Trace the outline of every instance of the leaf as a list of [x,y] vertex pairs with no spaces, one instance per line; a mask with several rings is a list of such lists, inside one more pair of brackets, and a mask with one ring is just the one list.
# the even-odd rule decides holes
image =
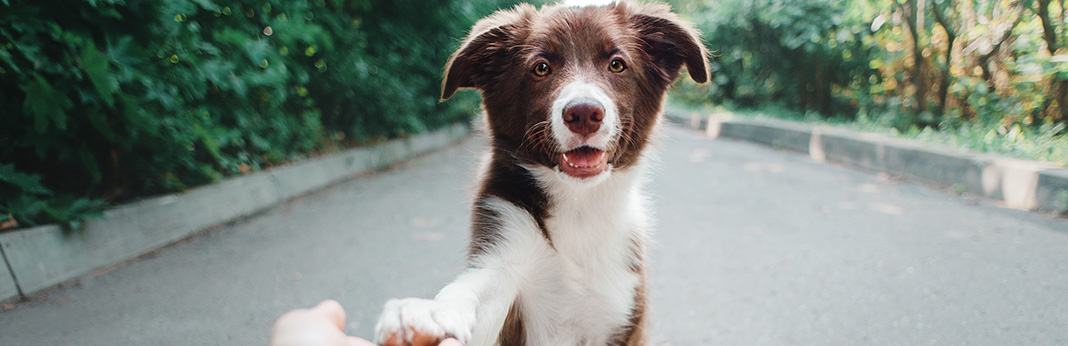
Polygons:
[[192,2],[196,3],[198,6],[207,11],[210,11],[215,12],[220,11],[220,7],[216,4],[214,3],[210,0],[192,0]]
[[57,91],[40,75],[34,74],[34,80],[27,85],[23,87],[26,94],[26,99],[23,105],[23,111],[34,119],[35,129],[38,133],[45,133],[48,129],[48,122],[50,119],[58,130],[66,130],[66,117],[65,110],[72,108],[72,102],[66,95]]
[[159,133],[159,123],[143,109],[136,99],[128,95],[119,93],[118,99],[122,114],[124,118],[128,123],[136,128],[145,132],[152,136],[157,136]]
[[70,196],[65,196],[52,200],[49,205],[43,206],[42,211],[52,218],[52,221],[60,223],[68,229],[78,229],[86,218],[92,218],[101,217],[103,214],[100,209],[105,205],[104,201]]
[[[10,68],[12,72],[21,73],[22,71],[16,63],[11,53],[7,50],[0,49],[0,68]],[[0,32],[0,36],[4,33]]]
[[119,11],[113,8],[107,8],[105,9],[99,9],[99,12],[102,17],[115,19],[120,20],[124,19]]
[[81,60],[82,68],[88,76],[101,97],[109,108],[114,108],[114,93],[119,90],[119,84],[112,74],[109,64],[111,60],[109,56],[100,51],[91,42],[81,51]]
[[208,151],[210,155],[217,160],[221,159],[222,155],[219,149],[219,145],[215,138],[198,123],[193,124],[193,133],[200,139],[204,146]]
[[45,195],[51,195],[52,193],[49,189],[43,186],[40,181],[42,176],[17,172],[13,164],[0,164],[0,182],[7,183],[12,185],[26,194]]
[[27,196],[20,196],[11,200],[0,202],[0,210],[3,210],[10,214],[12,219],[19,220],[19,224],[23,226],[34,226],[46,220],[35,221],[46,206],[46,203],[42,200]]

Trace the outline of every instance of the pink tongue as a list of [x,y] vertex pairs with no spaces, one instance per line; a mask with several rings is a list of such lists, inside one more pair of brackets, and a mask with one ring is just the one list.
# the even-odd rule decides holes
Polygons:
[[601,154],[601,152],[596,150],[575,150],[567,153],[567,157],[572,164],[579,167],[593,167],[598,165]]

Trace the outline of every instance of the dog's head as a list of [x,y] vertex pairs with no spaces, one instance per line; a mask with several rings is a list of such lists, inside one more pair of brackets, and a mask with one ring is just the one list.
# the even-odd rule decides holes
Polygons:
[[448,99],[460,88],[474,88],[481,91],[494,146],[528,166],[541,166],[555,169],[573,181],[600,181],[615,169],[624,169],[638,159],[657,121],[666,89],[676,80],[684,64],[693,80],[703,84],[709,77],[707,53],[695,30],[680,21],[667,5],[638,5],[621,2],[597,7],[550,6],[539,10],[529,5],[521,5],[509,11],[500,11],[478,22],[469,36],[447,63],[441,99]]

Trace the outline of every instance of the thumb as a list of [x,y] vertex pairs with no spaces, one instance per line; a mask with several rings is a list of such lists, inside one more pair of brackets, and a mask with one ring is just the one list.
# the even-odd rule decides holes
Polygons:
[[344,330],[346,315],[344,310],[340,303],[335,300],[329,299],[321,302],[309,310],[313,313],[325,317],[336,325],[339,330]]

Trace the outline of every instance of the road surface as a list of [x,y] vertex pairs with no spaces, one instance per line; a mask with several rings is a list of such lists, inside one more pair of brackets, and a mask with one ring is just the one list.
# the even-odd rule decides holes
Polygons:
[[[648,190],[654,199],[658,231],[650,251],[651,308],[656,345],[1068,345],[1068,221],[1050,216],[998,208],[991,203],[839,167],[811,162],[807,157],[741,142],[707,139],[697,132],[668,126],[658,148],[660,160]],[[338,299],[348,310],[347,333],[369,337],[383,302],[392,297],[430,297],[462,269],[467,232],[468,204],[474,187],[474,170],[486,143],[480,136],[443,151],[309,195],[246,220],[207,233],[115,269],[80,280],[80,284],[55,290],[0,314],[0,345],[264,345],[273,320],[288,309],[311,306],[325,298]]]

